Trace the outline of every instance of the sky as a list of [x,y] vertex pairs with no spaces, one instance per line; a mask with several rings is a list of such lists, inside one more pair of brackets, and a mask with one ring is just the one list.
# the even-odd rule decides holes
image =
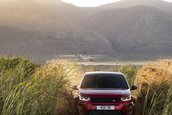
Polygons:
[[61,0],[68,3],[71,3],[77,6],[82,7],[94,7],[106,4],[116,2],[121,0]]
[[[94,7],[106,4],[121,1],[119,0],[61,0],[68,3],[71,3],[76,6],[81,7]],[[162,1],[171,2],[172,4],[172,0],[164,0]]]
[[172,0],[162,0],[164,1],[171,2],[172,4]]
[[[119,0],[61,0],[67,3],[70,3],[76,6],[81,7],[94,7],[106,4],[121,1]],[[11,1],[18,1],[16,0],[0,0],[0,3],[5,3]],[[172,4],[172,0],[164,0],[162,1],[171,2]],[[45,0],[51,2],[52,0]],[[54,1],[56,0],[53,0]]]

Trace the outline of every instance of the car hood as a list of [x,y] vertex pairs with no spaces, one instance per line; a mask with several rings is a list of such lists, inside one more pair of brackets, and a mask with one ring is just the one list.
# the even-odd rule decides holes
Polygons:
[[106,89],[107,90],[103,89],[80,89],[79,92],[80,94],[87,95],[131,95],[130,89],[108,89],[110,90]]

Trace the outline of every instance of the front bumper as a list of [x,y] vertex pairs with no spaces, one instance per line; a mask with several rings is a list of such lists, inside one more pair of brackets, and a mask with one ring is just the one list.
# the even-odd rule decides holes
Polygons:
[[[113,112],[118,113],[115,115],[133,115],[134,107],[134,103],[132,102],[128,102],[112,103],[98,103],[84,102],[80,101],[82,102],[79,102],[79,109],[80,113],[84,114],[85,115],[93,115],[94,112],[95,114],[101,112],[101,113],[105,112],[106,114],[106,112],[111,113]],[[108,111],[100,110],[102,111],[98,110],[100,111],[97,110],[97,106],[115,106],[115,110]],[[110,115],[112,114],[108,114]]]

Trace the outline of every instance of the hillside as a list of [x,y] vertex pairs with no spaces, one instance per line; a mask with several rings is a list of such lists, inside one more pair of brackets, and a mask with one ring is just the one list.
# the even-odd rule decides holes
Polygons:
[[128,56],[132,58],[139,56],[139,58],[148,56],[149,57],[158,57],[159,55],[168,56],[172,55],[172,53],[168,52],[168,51],[172,49],[172,30],[172,19],[170,15],[166,13],[155,8],[142,6],[138,6],[136,7],[132,7],[127,9],[115,10],[110,10],[103,12],[102,12],[97,15],[95,15],[88,19],[86,24],[87,28],[98,31],[104,34],[111,42],[114,48],[114,50],[116,50],[126,57],[128,57]]
[[[127,8],[121,7],[123,8],[116,9],[111,3],[112,7],[105,8],[106,6],[95,8],[79,8],[72,5],[63,3],[64,2],[52,0],[50,3],[46,0],[44,2],[40,2],[40,0],[32,1],[34,0],[20,0],[16,1],[10,2],[0,7],[0,54],[2,55],[6,54],[19,55],[30,57],[34,60],[39,61],[50,59],[55,57],[59,55],[70,55],[72,54],[77,55],[81,54],[96,55],[107,55],[113,57],[117,59],[128,59],[132,60],[137,59],[153,59],[163,57],[172,57],[171,49],[172,51],[172,15],[168,12],[165,11],[160,8],[151,6],[139,5]],[[162,3],[166,4],[165,2]]]
[[[96,32],[87,31],[80,27],[77,23],[78,23],[75,19],[75,17],[71,17],[70,14],[68,16],[69,9],[71,13],[72,13],[77,15],[76,12],[77,8],[74,7],[71,11],[71,6],[67,6],[66,10],[57,9],[56,11],[48,8],[47,6],[41,5],[33,1],[29,1],[25,0],[26,1],[20,1],[7,4],[3,7],[0,8],[0,29],[1,34],[0,41],[1,39],[0,46],[1,49],[0,54],[7,54],[20,55],[29,56],[37,60],[49,59],[59,54],[80,54],[87,51],[91,54],[99,53],[101,54],[105,53],[106,55],[110,54],[108,51],[112,52],[113,51],[111,47],[109,47],[109,42],[105,39],[103,35],[99,34]],[[78,10],[78,16],[80,11]],[[97,42],[98,38],[100,40]],[[97,43],[95,46],[95,42]]]

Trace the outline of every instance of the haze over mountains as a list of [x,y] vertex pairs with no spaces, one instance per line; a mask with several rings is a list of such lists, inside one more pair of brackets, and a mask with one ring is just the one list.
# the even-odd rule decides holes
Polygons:
[[66,4],[58,0],[46,0],[42,3],[41,0],[19,0],[17,1],[11,1],[0,6],[0,54],[2,55],[6,54],[19,55],[30,57],[37,61],[40,61],[53,58],[59,55],[68,55],[72,54],[77,55],[81,54],[96,55],[107,55],[119,59],[131,60],[132,59],[150,59],[172,57],[172,4],[158,0],[126,0],[116,3],[110,4],[95,8],[82,8],[76,7],[70,4]]
[[109,9],[110,8],[114,9],[115,8],[127,8],[139,5],[150,6],[148,7],[153,7],[163,10],[163,11],[172,12],[172,6],[171,8],[172,4],[167,2],[166,2],[162,0],[123,0],[120,2],[116,2],[118,3],[109,4],[102,7]]

